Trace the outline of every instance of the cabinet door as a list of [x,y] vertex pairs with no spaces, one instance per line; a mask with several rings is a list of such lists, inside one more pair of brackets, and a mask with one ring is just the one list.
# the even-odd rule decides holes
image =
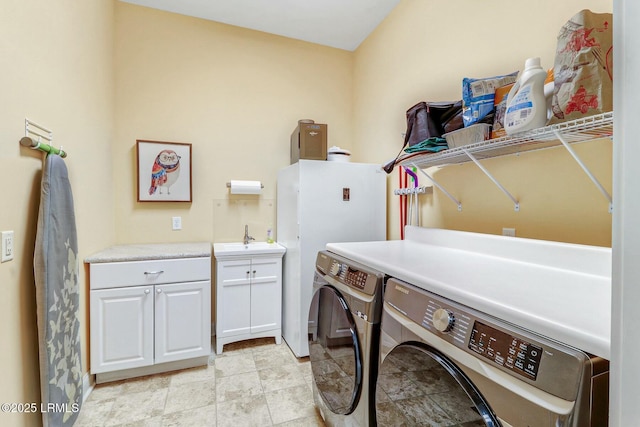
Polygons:
[[141,286],[137,287],[90,291],[91,351],[91,370],[93,374],[123,369],[145,366],[153,364],[154,303],[153,296],[153,286]]
[[251,278],[251,265],[250,260],[241,260],[237,261],[228,261],[218,262],[217,267],[216,324],[216,333],[218,337],[225,337],[243,334],[247,334],[250,332],[251,318],[250,310],[251,298],[250,288]]
[[253,258],[251,268],[251,333],[257,333],[276,329],[280,328],[282,315],[281,312],[282,297],[281,290],[281,279],[282,269],[281,258]]
[[211,351],[210,323],[211,319],[210,306],[210,281],[195,282],[159,285],[155,285],[155,363],[161,363],[189,358],[209,355]]

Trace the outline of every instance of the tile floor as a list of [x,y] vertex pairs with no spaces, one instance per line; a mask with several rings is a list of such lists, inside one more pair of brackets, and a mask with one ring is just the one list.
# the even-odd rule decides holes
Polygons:
[[75,427],[169,427],[186,426],[190,427],[261,426],[305,427],[324,426],[322,419],[315,408],[311,388],[311,370],[308,358],[298,359],[293,355],[286,344],[276,345],[273,338],[246,341],[225,345],[222,355],[215,355],[213,349],[208,366],[96,385],[89,397],[83,405]]

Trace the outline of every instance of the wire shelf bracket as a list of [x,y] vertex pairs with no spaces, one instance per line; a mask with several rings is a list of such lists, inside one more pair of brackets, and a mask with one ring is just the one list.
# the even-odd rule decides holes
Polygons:
[[514,203],[514,212],[520,212],[520,206],[518,201],[504,186],[500,184],[494,176],[478,161],[476,157],[471,154],[467,149],[461,149],[485,175]]
[[609,208],[608,212],[611,214],[613,211],[613,202],[612,197],[609,193],[590,170],[586,165],[579,157],[570,145],[565,139],[561,133],[556,130],[554,133],[556,137],[562,144],[578,164],[583,170],[609,203]]
[[462,211],[462,205],[460,201],[458,200],[433,178],[428,174],[421,168],[418,167],[414,164],[411,165],[416,168],[419,171],[427,178],[441,191],[452,201],[457,205],[458,212]]

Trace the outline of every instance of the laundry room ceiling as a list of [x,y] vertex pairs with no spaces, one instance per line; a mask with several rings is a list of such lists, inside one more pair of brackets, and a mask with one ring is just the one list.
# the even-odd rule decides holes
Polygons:
[[125,2],[251,29],[350,51],[355,50],[360,44],[382,21],[401,0],[120,0]]

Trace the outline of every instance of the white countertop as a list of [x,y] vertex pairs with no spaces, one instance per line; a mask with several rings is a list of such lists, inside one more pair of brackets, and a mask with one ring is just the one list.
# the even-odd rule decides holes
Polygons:
[[119,262],[181,258],[189,258],[210,257],[212,250],[212,244],[208,242],[197,242],[193,243],[172,243],[150,244],[136,244],[112,246],[89,256],[83,261],[86,263],[96,263]]
[[405,240],[371,242],[331,243],[326,246],[328,250],[369,266],[391,276],[519,326],[609,360],[610,356],[611,290],[611,249],[607,248],[446,230],[407,227]]
[[261,256],[275,256],[282,257],[286,251],[285,247],[275,242],[256,242],[255,241],[245,244],[242,242],[214,243],[214,257],[219,260],[228,259],[235,259],[244,257]]

